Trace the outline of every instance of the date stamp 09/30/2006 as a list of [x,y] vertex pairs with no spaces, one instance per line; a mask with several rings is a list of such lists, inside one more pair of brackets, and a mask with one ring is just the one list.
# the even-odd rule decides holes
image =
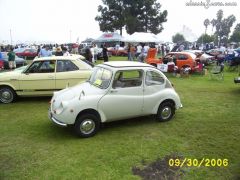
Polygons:
[[172,167],[174,166],[177,167],[226,167],[230,164],[229,163],[228,159],[212,158],[213,159],[207,158],[198,159],[194,158],[186,158],[182,159],[178,158],[171,158],[170,160],[169,158],[168,165]]

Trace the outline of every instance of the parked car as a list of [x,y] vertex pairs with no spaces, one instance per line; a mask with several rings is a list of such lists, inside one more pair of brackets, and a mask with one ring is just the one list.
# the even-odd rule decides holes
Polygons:
[[205,53],[212,56],[217,57],[218,55],[223,53],[223,51],[219,49],[212,49],[205,52]]
[[37,49],[27,48],[25,49],[23,49],[22,51],[18,51],[17,50],[16,55],[23,58],[36,58],[34,57],[38,56],[37,51]]
[[0,102],[5,103],[10,103],[14,101],[17,96],[51,96],[54,91],[60,90],[68,86],[72,86],[85,81],[87,79],[88,79],[92,71],[92,67],[80,59],[84,58],[78,54],[74,56],[57,56],[37,58],[28,66],[24,69],[13,71],[0,73]]
[[203,64],[208,65],[213,63],[215,59],[215,57],[205,53],[204,51],[198,50],[187,50],[183,52],[188,52],[192,53],[196,55],[196,60],[200,60]]
[[178,69],[185,68],[191,68],[191,70],[194,70],[194,68],[196,65],[196,55],[192,53],[188,52],[170,52],[162,58],[156,59],[153,60],[155,61],[147,61],[148,64],[151,64],[157,67],[157,64],[163,64],[161,63],[167,64],[170,60],[171,57],[173,59],[173,61],[178,68]]
[[[3,69],[9,69],[8,55],[6,54],[9,52],[0,52],[2,55],[3,65]],[[21,58],[16,55],[15,59],[16,67],[19,67],[24,66],[28,63],[27,62],[25,59]]]
[[156,115],[157,121],[167,121],[172,119],[176,109],[182,107],[179,96],[175,91],[171,83],[164,74],[153,66],[144,63],[124,61],[116,61],[114,62],[108,62],[95,66],[92,74],[89,80],[83,84],[68,88],[54,93],[49,110],[49,118],[55,123],[61,126],[73,125],[77,135],[81,137],[89,137],[94,135],[99,129],[101,123],[148,115]]
[[113,47],[109,48],[108,47],[108,52],[112,54],[110,55],[117,56],[127,56],[128,54],[127,50],[123,47],[119,47],[119,49],[117,50]]

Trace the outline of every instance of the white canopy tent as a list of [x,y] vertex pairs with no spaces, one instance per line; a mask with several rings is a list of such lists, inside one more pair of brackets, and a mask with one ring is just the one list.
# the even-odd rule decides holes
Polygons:
[[95,40],[94,41],[94,42],[98,42],[102,43],[107,42],[120,42],[122,38],[122,36],[117,33],[105,33],[103,34],[98,38]]
[[155,42],[156,43],[161,42],[156,35],[152,33],[140,32],[136,32],[131,35],[128,35],[124,37],[123,37],[121,41],[125,42],[140,43],[140,42],[145,43]]

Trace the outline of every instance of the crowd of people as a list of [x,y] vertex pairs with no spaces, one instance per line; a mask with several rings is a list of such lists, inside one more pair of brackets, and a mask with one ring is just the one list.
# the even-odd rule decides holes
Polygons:
[[[127,53],[127,57],[130,62],[136,60],[140,62],[144,62],[148,52],[149,48],[157,48],[156,54],[162,57],[169,53],[171,49],[171,51],[182,51],[190,49],[193,50],[197,50],[201,49],[198,44],[194,44],[190,47],[184,43],[180,44],[176,44],[173,48],[167,43],[160,44],[150,43],[140,43],[136,44],[129,43],[125,43],[121,44],[115,44],[113,49],[117,50],[123,47]],[[99,54],[99,49],[96,44],[93,43],[91,46],[84,47],[84,52],[82,53],[81,49],[79,49],[83,47],[75,43],[70,44],[60,44],[62,45],[54,44],[44,44],[36,46],[36,45],[31,46],[31,48],[36,49],[38,57],[43,57],[55,55],[56,56],[67,56],[71,54],[79,54],[84,55],[87,61],[94,63],[97,61]],[[0,52],[8,52],[8,58],[10,70],[11,69],[15,68],[14,62],[16,54],[15,56],[14,50],[19,48],[23,48],[25,46],[19,45],[14,46],[8,45],[6,46],[0,46]],[[103,43],[100,48],[101,48],[101,56],[105,62],[109,61],[108,60],[108,56],[109,52],[107,44]],[[225,56],[227,54],[233,54],[236,56],[235,52],[230,48],[226,48],[222,46],[218,49],[223,53],[219,55]],[[214,48],[213,44],[206,43],[202,49],[206,51]],[[1,53],[0,56],[1,59]]]

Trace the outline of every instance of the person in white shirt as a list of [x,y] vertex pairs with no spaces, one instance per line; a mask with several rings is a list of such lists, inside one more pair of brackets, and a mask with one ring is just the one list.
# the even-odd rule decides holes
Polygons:
[[94,46],[95,45],[91,46],[90,50],[92,55],[92,63],[95,63],[94,54],[95,56],[94,51]]
[[68,48],[64,47],[62,48],[63,56],[69,56],[70,54],[67,49]]
[[139,58],[137,57],[141,54],[142,50],[142,46],[139,44],[138,44],[136,52],[136,58]]
[[92,62],[95,63],[97,59],[98,49],[96,46],[96,44],[93,44],[92,49],[91,47],[92,58]]
[[149,46],[145,45],[144,48],[144,54],[146,57],[149,49]]

